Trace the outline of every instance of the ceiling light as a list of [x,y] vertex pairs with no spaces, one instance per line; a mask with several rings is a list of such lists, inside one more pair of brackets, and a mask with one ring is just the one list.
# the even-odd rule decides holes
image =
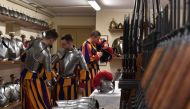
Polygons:
[[100,11],[101,9],[97,2],[94,0],[88,0],[88,2],[96,11]]

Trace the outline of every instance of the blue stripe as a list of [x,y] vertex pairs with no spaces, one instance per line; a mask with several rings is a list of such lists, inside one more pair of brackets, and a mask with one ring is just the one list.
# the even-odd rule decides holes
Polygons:
[[90,85],[91,93],[93,93],[94,89],[92,85],[92,81],[94,80],[90,80]]
[[63,88],[64,80],[63,78],[60,78],[60,82],[59,80],[60,86],[59,99],[60,100],[64,100],[65,99],[64,92]]
[[41,82],[41,86],[42,88],[44,101],[46,105],[48,108],[49,109],[51,109],[51,106],[48,100],[48,97],[46,87],[44,82],[41,78],[40,80]]
[[86,91],[85,92],[87,97],[88,95],[88,81],[86,81]]
[[[37,96],[40,102],[44,108],[45,109],[45,105],[42,100],[38,91],[37,92]],[[37,87],[36,80],[33,80],[35,88],[38,89]]]
[[67,86],[67,99],[70,100],[71,100],[71,86]]
[[74,87],[74,98],[77,99],[77,84],[75,82]]
[[[33,96],[35,100],[37,106],[39,109],[39,106],[34,95],[34,93],[32,89],[31,83],[30,82],[30,86],[29,86],[31,90]],[[28,81],[31,82],[33,81]]]
[[91,63],[90,62],[90,58],[89,53],[91,51],[88,51],[88,44],[86,42],[85,47],[85,55],[84,56],[87,64]]
[[[28,70],[27,69],[23,69],[23,71],[21,73],[21,80],[24,80],[25,77]],[[21,81],[23,82],[25,81]]]

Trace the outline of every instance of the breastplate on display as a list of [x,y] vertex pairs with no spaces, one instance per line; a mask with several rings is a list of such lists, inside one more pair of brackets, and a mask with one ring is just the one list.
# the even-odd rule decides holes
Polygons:
[[42,64],[46,71],[49,72],[51,71],[51,56],[49,48],[40,40],[42,39],[36,39],[32,44],[32,45],[26,52],[25,67],[29,70],[33,72],[37,72],[37,71],[41,64]]
[[6,86],[8,85],[1,84],[0,87],[0,107],[5,107],[9,105],[9,103],[11,96],[11,91],[10,87]]
[[9,40],[6,38],[4,38],[0,37],[0,60],[4,60],[4,61],[8,60],[8,46]]
[[11,39],[10,39],[9,43],[9,47],[10,51],[9,54],[9,58],[12,60],[19,60],[20,58],[21,50],[24,50],[24,46],[21,40],[17,39],[13,39],[15,38]]
[[9,87],[11,91],[10,92],[11,97],[10,95],[10,101],[14,102],[12,101],[18,101],[20,98],[20,84],[10,84],[6,86]]
[[64,55],[63,59],[60,60],[59,63],[60,64],[59,73],[62,77],[74,76],[75,74],[75,69],[79,64],[82,68],[83,69],[87,70],[88,69],[85,61],[83,56],[82,55],[80,51],[78,51],[75,47],[74,49],[69,51],[65,51],[65,55]]
[[112,45],[114,52],[117,56],[121,56],[123,53],[123,41],[122,37],[115,39]]

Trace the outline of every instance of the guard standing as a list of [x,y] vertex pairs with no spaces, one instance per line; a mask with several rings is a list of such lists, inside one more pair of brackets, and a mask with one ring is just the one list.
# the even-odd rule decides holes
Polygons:
[[52,104],[50,102],[51,95],[48,87],[51,87],[52,78],[54,77],[51,66],[51,59],[50,48],[49,48],[54,42],[57,39],[58,35],[56,31],[54,30],[48,30],[47,32],[46,30],[44,37],[41,39],[35,39],[32,43],[27,49],[25,55],[26,53],[26,59],[25,57],[24,65],[25,65],[23,70],[21,73],[21,78],[20,76],[21,84],[21,92],[22,108],[25,109],[50,109],[52,108]]
[[102,52],[98,52],[96,47],[96,43],[98,42],[101,35],[99,31],[95,31],[91,32],[90,36],[82,45],[82,53],[88,66],[89,72],[86,73],[90,73],[91,77],[92,78],[87,78],[85,82],[84,80],[83,82],[85,85],[85,89],[83,93],[83,96],[90,96],[90,94],[94,91],[93,84],[93,80],[99,69],[99,65],[98,64],[99,60],[102,55]]

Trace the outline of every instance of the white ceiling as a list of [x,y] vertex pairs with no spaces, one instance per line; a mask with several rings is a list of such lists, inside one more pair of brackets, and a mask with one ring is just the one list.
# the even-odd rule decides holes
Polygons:
[[[39,6],[44,8],[51,12],[52,12],[52,14],[56,16],[71,15],[92,15],[92,17],[96,13],[94,9],[88,4],[87,0],[21,0],[19,1],[23,1],[36,4]],[[134,0],[96,0],[103,10],[104,9],[124,9],[133,8],[134,2]]]
[[[44,8],[50,12],[55,16],[73,15],[91,15],[91,16],[95,15],[96,12],[95,11],[87,2],[89,0],[21,0],[19,1],[23,1],[36,4],[40,7]],[[132,9],[134,5],[134,1],[136,0],[96,0],[103,10],[104,9]],[[161,4],[162,3],[169,0],[161,0]]]

